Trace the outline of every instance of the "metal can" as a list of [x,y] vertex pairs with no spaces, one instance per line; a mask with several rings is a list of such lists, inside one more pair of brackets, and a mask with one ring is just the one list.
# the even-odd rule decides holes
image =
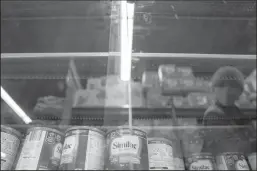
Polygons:
[[25,140],[22,136],[20,143],[20,145],[17,152],[16,158],[13,165],[13,169],[15,169],[17,165],[18,160],[20,156],[23,145],[24,145]]
[[248,155],[248,159],[250,166],[252,170],[256,170],[256,152],[252,153]]
[[252,123],[254,130],[256,130],[256,120],[253,120]]
[[236,152],[227,152],[219,154],[216,158],[217,166],[219,170],[249,170],[249,167],[245,158],[245,157],[242,153]]
[[117,129],[109,131],[107,134],[107,158],[106,169],[109,170],[149,170],[148,153],[147,140],[147,136],[145,132],[137,128],[134,128],[122,127]]
[[171,141],[167,139],[154,137],[155,138],[148,138],[148,145],[149,165],[149,170],[183,170],[185,169],[184,164],[184,162],[181,155],[176,153],[176,150],[175,150],[177,146]]
[[85,126],[75,126],[77,127],[72,127],[67,130],[65,134],[65,139],[64,144],[61,161],[60,168],[62,170],[103,170],[104,168],[104,163],[105,141],[105,132],[99,129]]
[[190,170],[215,170],[216,168],[214,160],[214,158],[211,153],[193,153],[187,157],[186,161],[187,169]]
[[21,133],[14,129],[6,126],[1,125],[1,170],[11,170],[13,166],[14,161],[17,154],[20,143]]
[[28,129],[26,137],[16,166],[16,170],[55,170],[59,167],[62,148],[64,137],[63,133],[55,129],[53,129],[45,127],[36,127]]

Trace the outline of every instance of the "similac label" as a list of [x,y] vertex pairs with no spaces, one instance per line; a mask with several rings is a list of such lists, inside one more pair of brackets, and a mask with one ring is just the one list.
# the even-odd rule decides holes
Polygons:
[[1,132],[1,170],[10,170],[15,159],[15,157],[17,153],[20,142],[20,141],[16,136],[3,132]]
[[206,159],[201,159],[197,161],[192,163],[191,164],[189,168],[189,170],[213,170],[212,162],[210,160]]
[[56,165],[59,165],[61,157],[62,151],[62,144],[61,143],[57,143],[54,147],[52,156],[51,160],[52,158],[53,163],[56,163]]
[[64,170],[103,170],[104,168],[104,160],[105,144],[105,140],[104,135],[98,132],[89,130],[74,130],[76,131],[71,131],[69,136],[66,136],[63,149],[61,160],[61,169]]
[[77,140],[75,139],[77,139],[76,135],[74,136],[70,136],[65,138],[63,149],[62,151],[61,164],[68,163],[72,163],[73,161],[74,155],[75,157],[76,144]]
[[105,162],[105,169],[110,170],[145,170],[149,169],[148,150],[147,142],[146,137],[146,133],[140,130],[136,129],[121,128],[121,129],[114,130],[108,133],[107,136],[106,142],[107,146],[107,157],[108,159],[106,164]]
[[[139,137],[130,135],[124,135],[124,136],[117,138],[114,139],[111,144],[110,151],[110,155],[113,156],[119,156],[120,158],[120,163],[127,163],[131,161],[134,163],[140,163],[140,156],[139,152],[140,146],[140,142]],[[125,157],[122,157],[123,156]]]
[[134,136],[130,136],[129,135],[114,139],[112,143],[111,144],[111,155],[118,155],[130,153],[130,154],[134,154],[134,155],[138,154],[139,145],[139,141],[138,137]]

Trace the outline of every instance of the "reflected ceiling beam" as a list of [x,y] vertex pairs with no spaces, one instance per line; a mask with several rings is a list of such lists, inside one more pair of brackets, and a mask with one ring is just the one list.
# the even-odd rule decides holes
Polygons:
[[[74,52],[76,53],[1,53],[1,59],[5,59],[26,58],[71,58],[81,57],[92,58],[99,57],[120,56],[120,52],[100,52],[78,53]],[[225,59],[249,59],[256,60],[256,55],[250,55],[244,54],[246,55],[232,54],[208,54],[188,53],[132,53],[132,57],[145,58],[159,58],[157,57],[164,58],[204,58]]]
[[90,20],[94,21],[96,20],[103,19],[107,20],[111,17],[107,16],[47,16],[43,17],[5,17],[0,20],[8,21],[13,20],[19,21],[24,20],[37,20],[35,21],[42,20],[88,20],[86,21]]
[[26,124],[28,124],[33,121],[31,119],[20,107],[12,98],[4,89],[1,85],[1,97],[10,107]]

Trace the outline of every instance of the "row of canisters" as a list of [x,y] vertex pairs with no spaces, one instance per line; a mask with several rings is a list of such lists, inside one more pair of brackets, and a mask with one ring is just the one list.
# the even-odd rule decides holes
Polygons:
[[193,153],[187,157],[183,157],[178,140],[170,140],[163,138],[147,137],[147,133],[137,128],[121,127],[106,132],[100,129],[86,126],[77,126],[68,128],[65,132],[65,134],[55,129],[44,127],[34,127],[28,129],[25,139],[21,140],[21,134],[15,129],[5,126],[1,126],[1,170],[92,170],[181,170],[256,170],[256,153],[252,153],[246,157],[242,153],[232,152],[223,153],[215,157],[208,153]]

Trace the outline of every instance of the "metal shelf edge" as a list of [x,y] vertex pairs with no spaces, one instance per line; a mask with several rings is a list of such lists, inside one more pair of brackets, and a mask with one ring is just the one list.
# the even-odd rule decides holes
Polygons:
[[[104,115],[108,115],[109,117],[113,116],[114,117],[118,116],[123,117],[128,117],[129,109],[127,108],[112,108],[96,107],[94,108],[73,108],[72,110],[72,114],[76,116],[78,116],[78,118],[104,118]],[[133,118],[136,119],[136,118],[143,119],[155,119],[166,118],[170,118],[172,117],[171,112],[171,108],[132,108]],[[207,110],[204,108],[177,108],[176,110],[178,118],[202,118],[205,110]],[[244,114],[246,118],[256,119],[256,109],[241,109]]]

